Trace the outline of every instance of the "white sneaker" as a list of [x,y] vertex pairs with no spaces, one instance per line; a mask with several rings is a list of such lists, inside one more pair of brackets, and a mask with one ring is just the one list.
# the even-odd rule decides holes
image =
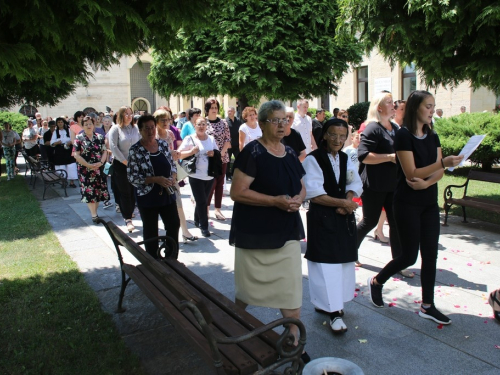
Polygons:
[[334,334],[342,334],[346,332],[347,331],[347,327],[343,321],[341,317],[337,317],[330,321],[330,325],[332,330]]

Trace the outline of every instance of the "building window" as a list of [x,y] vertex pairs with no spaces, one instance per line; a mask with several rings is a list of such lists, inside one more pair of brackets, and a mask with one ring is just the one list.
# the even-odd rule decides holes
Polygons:
[[85,115],[88,115],[90,113],[97,113],[96,109],[92,107],[86,107],[83,111]]
[[18,112],[25,115],[29,117],[35,117],[35,114],[38,112],[36,107],[29,105],[23,105]]
[[133,100],[132,109],[135,115],[136,114],[141,114],[148,113],[149,111],[149,104],[146,99],[142,98],[137,98]]
[[402,99],[406,100],[411,93],[412,92],[416,90],[416,79],[415,64],[412,63],[411,65],[405,67],[402,72],[402,92],[403,96]]
[[368,100],[368,68],[369,67],[365,66],[357,69],[357,103],[369,101]]

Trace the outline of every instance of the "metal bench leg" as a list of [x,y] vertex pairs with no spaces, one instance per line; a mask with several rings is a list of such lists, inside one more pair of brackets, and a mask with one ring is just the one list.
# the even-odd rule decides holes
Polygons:
[[126,309],[122,307],[122,303],[126,287],[131,279],[129,277],[127,280],[125,272],[122,269],[121,273],[122,279],[121,287],[120,291],[118,304],[117,308],[116,313],[122,313],[126,311]]
[[444,222],[443,226],[447,227],[448,225],[447,223],[449,211],[451,207],[451,205],[447,204],[444,205],[445,215]]
[[466,211],[465,206],[462,206],[463,216],[463,221],[461,222],[465,223],[469,223],[468,222],[466,218]]

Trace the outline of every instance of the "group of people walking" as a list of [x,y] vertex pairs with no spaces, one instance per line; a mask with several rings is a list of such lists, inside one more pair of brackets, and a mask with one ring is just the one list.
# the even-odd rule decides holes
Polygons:
[[[208,218],[211,201],[215,197],[215,218],[224,221],[221,205],[225,179],[232,180],[230,195],[234,205],[228,242],[235,247],[235,277],[236,303],[242,307],[256,305],[281,309],[282,316],[299,318],[302,300],[301,240],[306,237],[299,211],[303,203],[308,199],[306,253],[311,301],[318,312],[329,316],[331,330],[338,335],[347,331],[345,305],[355,294],[355,265],[358,260],[358,249],[366,235],[379,223],[381,213],[385,212],[389,226],[389,241],[393,259],[376,275],[367,281],[371,302],[377,307],[384,307],[382,288],[392,275],[402,271],[405,276],[414,277],[406,269],[415,263],[420,251],[421,257],[422,302],[419,315],[441,324],[450,324],[451,320],[434,305],[434,289],[440,224],[437,200],[437,184],[447,167],[457,166],[462,160],[461,156],[443,156],[438,135],[432,130],[432,120],[435,109],[434,97],[427,91],[414,91],[407,100],[397,103],[405,109],[396,122],[392,121],[396,113],[392,94],[385,92],[376,95],[371,102],[365,129],[361,132],[355,131],[346,152],[342,152],[350,133],[346,115],[328,119],[314,136],[308,128],[307,101],[300,101],[301,112],[296,114],[279,101],[272,100],[261,105],[259,109],[248,107],[243,110],[243,125],[233,115],[227,120],[219,117],[220,104],[214,97],[206,100],[204,117],[196,107],[188,110],[181,129],[174,128],[172,113],[168,107],[161,108],[152,115],[141,115],[135,125],[131,107],[121,107],[116,114],[116,125],[109,127],[103,135],[96,132],[94,117],[74,114],[79,128],[70,129],[63,118],[57,118],[49,145],[55,146],[53,155],[56,168],[66,169],[70,180],[79,178],[83,202],[87,203],[93,220],[97,221],[99,201],[110,201],[104,165],[112,160],[113,178],[121,212],[129,233],[135,230],[132,220],[136,205],[140,213],[145,241],[158,236],[158,215],[163,222],[167,235],[174,239],[177,257],[179,229],[185,242],[198,240],[188,230],[180,196],[180,184],[187,175],[195,203],[194,221],[204,237],[210,237]],[[157,258],[158,242],[146,243],[146,252]],[[12,147],[13,140],[6,127],[3,138],[4,150]],[[354,212],[362,204],[363,219],[357,224]],[[493,306],[500,305],[498,293],[493,292],[490,301]],[[230,155],[236,156],[234,166],[230,169]],[[194,157],[190,170],[183,165]],[[291,331],[296,337],[298,333],[295,326]]]

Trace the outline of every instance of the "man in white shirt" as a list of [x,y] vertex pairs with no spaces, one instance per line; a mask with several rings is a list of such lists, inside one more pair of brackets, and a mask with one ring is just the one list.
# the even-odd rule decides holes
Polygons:
[[306,154],[310,153],[311,151],[316,149],[317,147],[315,140],[312,134],[312,121],[311,117],[307,115],[309,104],[307,99],[298,99],[297,110],[292,127],[295,130],[300,134],[304,143],[306,147]]
[[441,109],[436,109],[436,111],[433,117],[436,119],[441,119],[443,115],[443,110]]

